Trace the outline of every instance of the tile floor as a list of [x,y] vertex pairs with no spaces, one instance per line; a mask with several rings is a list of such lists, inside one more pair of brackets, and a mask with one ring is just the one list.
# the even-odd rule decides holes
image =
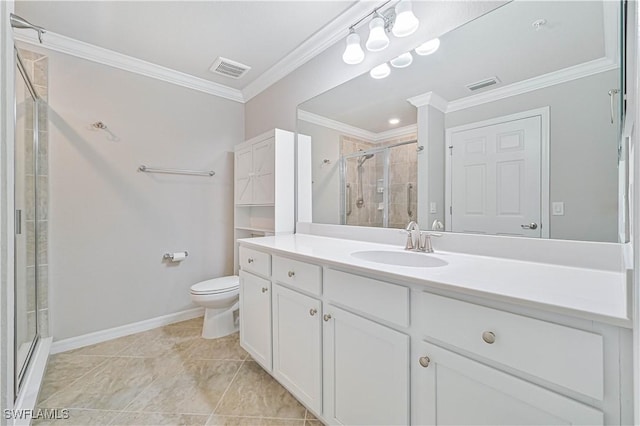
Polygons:
[[205,340],[200,337],[202,318],[197,318],[141,333],[51,356],[38,401],[38,409],[69,409],[69,418],[55,421],[35,420],[34,425],[56,424],[68,426],[77,425],[262,425],[318,426],[323,425],[286,390],[248,356],[240,346],[238,334],[214,340]]

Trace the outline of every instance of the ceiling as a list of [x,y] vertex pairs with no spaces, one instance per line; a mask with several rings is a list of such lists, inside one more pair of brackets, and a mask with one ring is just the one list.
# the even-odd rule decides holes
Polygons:
[[[16,0],[14,13],[52,32],[232,88],[242,90],[311,36],[352,6],[354,1],[327,1],[323,0],[297,1],[42,1]],[[218,56],[249,65],[252,69],[239,80],[211,73],[208,69]]]
[[[300,108],[308,112],[375,133],[416,123],[416,108],[407,102],[409,98],[429,92],[434,92],[449,102],[541,75],[603,57],[606,53],[604,21],[604,7],[616,6],[614,2],[587,1],[514,1],[495,10],[442,36],[440,49],[432,55],[422,57],[415,55],[413,65],[403,69],[393,69],[390,76],[382,80],[374,80],[367,73],[304,103]],[[498,85],[472,92],[464,86],[496,75],[502,81]],[[531,24],[538,19],[544,19],[548,22],[537,31]],[[394,126],[387,123],[391,117],[400,118],[400,123]]]

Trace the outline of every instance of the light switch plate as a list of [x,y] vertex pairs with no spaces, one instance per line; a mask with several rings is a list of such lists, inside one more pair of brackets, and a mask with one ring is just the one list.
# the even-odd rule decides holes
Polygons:
[[429,212],[432,213],[437,213],[437,206],[436,202],[430,202],[430,207]]
[[564,202],[553,202],[552,205],[552,215],[557,216],[563,216],[564,214]]

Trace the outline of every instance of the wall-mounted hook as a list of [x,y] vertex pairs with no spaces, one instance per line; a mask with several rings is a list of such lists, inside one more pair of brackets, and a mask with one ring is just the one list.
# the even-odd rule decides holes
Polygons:
[[108,139],[111,141],[118,141],[121,139],[118,137],[110,130],[108,128],[102,121],[98,121],[93,123],[92,122],[91,127],[94,129],[99,130],[103,130],[109,134]]

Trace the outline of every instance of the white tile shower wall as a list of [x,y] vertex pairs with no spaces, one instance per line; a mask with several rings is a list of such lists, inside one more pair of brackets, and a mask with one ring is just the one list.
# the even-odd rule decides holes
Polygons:
[[[233,270],[233,145],[244,139],[242,104],[53,52],[49,56],[50,182],[50,318],[54,339],[59,340],[120,326],[181,311],[193,307],[189,295],[189,287],[200,280],[230,274]],[[170,168],[216,170],[215,177],[151,174],[136,171],[140,164]],[[188,250],[189,257],[180,264],[168,264],[161,259],[164,252]],[[95,121],[102,121],[113,134],[90,128]]]

